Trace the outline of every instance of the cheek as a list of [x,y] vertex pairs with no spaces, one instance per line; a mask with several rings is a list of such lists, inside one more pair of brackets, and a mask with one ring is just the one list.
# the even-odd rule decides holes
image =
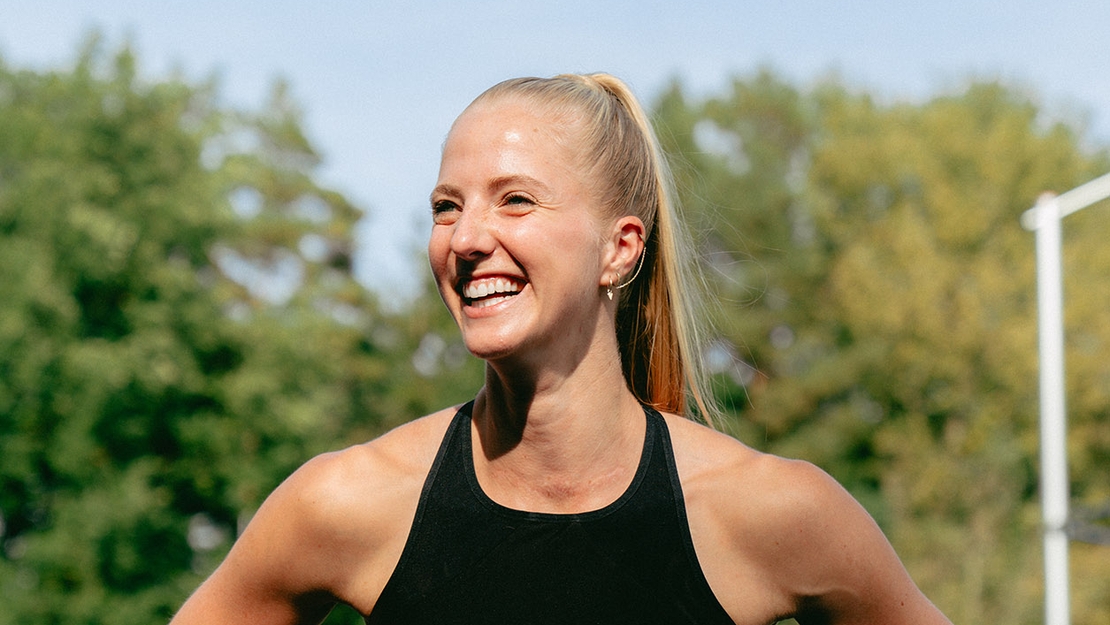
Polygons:
[[448,271],[450,260],[449,238],[438,236],[433,232],[429,239],[427,250],[429,264],[433,277],[435,286],[443,302],[450,312],[452,310],[450,294],[453,290],[450,284],[451,278]]
[[549,233],[552,248],[560,259],[565,270],[573,266],[580,271],[592,272],[600,266],[600,258],[603,252],[603,244],[597,230],[583,219],[577,222],[567,222],[562,228],[552,229]]
[[429,238],[427,249],[428,257],[431,268],[435,277],[438,281],[447,267],[449,261],[450,251],[450,237],[449,233],[445,232],[440,228],[434,228]]

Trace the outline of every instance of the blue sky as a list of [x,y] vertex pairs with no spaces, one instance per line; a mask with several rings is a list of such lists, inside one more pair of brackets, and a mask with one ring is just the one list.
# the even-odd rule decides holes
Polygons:
[[306,2],[229,0],[157,1],[0,0],[0,57],[10,66],[45,69],[70,63],[85,33],[99,28],[111,48],[128,39],[135,45],[144,75],[157,77],[176,67],[197,80],[218,73],[225,98],[238,105],[259,106],[276,76],[288,79],[305,112],[308,134],[324,155],[323,179],[369,211],[361,235],[360,277],[378,290],[408,292],[424,268],[411,262],[428,228],[426,197],[436,178],[440,145],[454,116],[481,90],[507,77],[604,70],[625,78],[647,102],[674,76],[696,93],[722,90],[731,75],[745,75],[766,64],[802,87],[834,70],[853,87],[866,89],[885,100],[916,100],[957,89],[971,78],[997,78],[1036,90],[1048,112],[1070,118],[1088,114],[1096,141],[1110,145],[1110,3],[1105,0],[934,0],[927,2],[864,0],[603,1],[576,0],[548,3],[535,0]]

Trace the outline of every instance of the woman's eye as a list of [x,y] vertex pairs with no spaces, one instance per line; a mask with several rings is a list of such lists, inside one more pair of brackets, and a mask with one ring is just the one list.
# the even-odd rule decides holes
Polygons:
[[436,223],[443,223],[451,220],[453,216],[458,210],[458,205],[451,201],[445,200],[432,202],[432,209],[433,221]]
[[513,205],[532,204],[532,199],[524,195],[518,194],[513,194],[506,196],[505,201],[504,199],[505,204]]

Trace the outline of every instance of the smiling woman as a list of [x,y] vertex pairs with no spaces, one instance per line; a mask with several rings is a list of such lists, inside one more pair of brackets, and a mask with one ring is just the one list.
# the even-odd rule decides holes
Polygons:
[[[606,227],[617,226],[623,257],[602,280],[608,300],[616,290],[623,292],[616,319],[616,334],[625,376],[636,398],[658,409],[682,414],[690,407],[711,423],[715,414],[704,399],[699,352],[693,347],[699,340],[689,285],[687,261],[692,256],[674,218],[667,168],[644,112],[622,82],[607,75],[552,80],[522,79],[507,81],[486,92],[457,120],[445,149],[439,184],[431,199],[437,225],[453,225],[463,207],[455,177],[466,174],[486,177],[485,188],[503,204],[492,216],[553,212],[548,218],[596,231],[567,233],[577,242],[604,242]],[[440,235],[434,230],[429,248],[435,270]],[[526,225],[539,227],[552,236],[557,230],[534,219]],[[554,244],[562,254],[576,249],[574,242]],[[531,246],[543,238],[523,235]],[[471,199],[471,213],[482,210]],[[467,232],[452,234],[466,242]],[[488,216],[474,214],[473,219],[480,221]],[[455,171],[465,164],[471,172]],[[621,223],[601,223],[615,218]]]
[[612,75],[507,80],[482,95],[459,116],[448,135],[431,203],[434,219],[427,251],[439,290],[470,351],[487,362],[485,382],[473,401],[435,413],[365,444],[311,460],[270,496],[221,566],[181,610],[175,622],[317,623],[337,602],[351,605],[373,623],[768,623],[794,616],[800,623],[947,623],[946,619],[920,594],[872,519],[831,478],[811,465],[764,455],[685,416],[710,414],[700,388],[680,232],[668,194],[668,174],[647,118],[627,87]]

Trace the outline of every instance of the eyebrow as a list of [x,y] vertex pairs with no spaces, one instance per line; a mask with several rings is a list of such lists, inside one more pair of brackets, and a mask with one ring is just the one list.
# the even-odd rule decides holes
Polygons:
[[[512,175],[499,176],[492,179],[487,187],[491,190],[500,190],[507,186],[520,185],[524,185],[533,187],[543,194],[550,194],[550,188],[543,182],[533,177],[522,174],[510,174]],[[431,193],[429,198],[430,200],[436,196],[441,195],[459,197],[463,195],[459,188],[449,184],[440,184],[435,187]]]
[[545,183],[533,177],[522,174],[514,174],[497,177],[490,181],[489,189],[501,189],[507,186],[511,186],[520,184],[533,187],[544,193],[549,193],[550,189]]
[[429,196],[429,202],[434,201],[435,196],[440,195],[459,197],[461,194],[457,188],[451,185],[440,184],[433,189]]

